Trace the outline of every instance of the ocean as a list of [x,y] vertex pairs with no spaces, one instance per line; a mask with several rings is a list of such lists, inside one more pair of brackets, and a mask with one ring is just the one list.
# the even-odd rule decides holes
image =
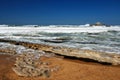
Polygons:
[[[95,26],[77,25],[54,25],[42,26],[30,25],[14,26],[4,25],[0,25],[0,39],[12,40],[19,41],[29,42],[32,43],[43,44],[57,46],[62,46],[75,48],[91,50],[102,52],[112,53],[119,54],[120,54],[120,26],[108,26],[110,27],[102,26]],[[11,45],[6,43],[1,42],[0,44],[0,48],[3,47],[1,48]]]

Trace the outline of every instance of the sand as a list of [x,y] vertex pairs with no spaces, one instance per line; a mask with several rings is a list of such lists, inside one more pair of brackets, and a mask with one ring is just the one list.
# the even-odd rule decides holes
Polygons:
[[49,78],[43,77],[21,77],[16,74],[15,73],[12,69],[13,65],[14,67],[15,57],[7,55],[2,55],[1,53],[0,58],[0,80],[120,80],[120,68],[119,64],[118,66],[107,65],[103,65],[99,63],[90,62],[86,62],[76,59],[69,59],[63,58],[65,59],[54,57],[51,58],[43,57],[40,59],[51,63],[51,67],[57,66],[60,68],[56,71],[52,72],[50,77]]

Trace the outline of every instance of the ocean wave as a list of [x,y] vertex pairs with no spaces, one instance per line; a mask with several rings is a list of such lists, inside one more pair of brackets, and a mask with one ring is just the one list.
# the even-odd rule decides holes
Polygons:
[[38,27],[30,27],[26,26],[28,27],[24,26],[25,27],[21,26],[23,27],[18,26],[20,27],[0,27],[0,33],[7,33],[5,34],[10,33],[8,34],[13,33],[37,33],[41,32],[54,33],[79,33],[83,32],[94,33],[104,32],[111,31],[120,31],[120,27],[116,26],[108,27],[101,27],[103,26],[97,27],[73,27],[75,26],[69,27],[61,27],[63,26],[59,27],[55,26],[55,27],[46,26],[45,28],[44,26]]
[[120,53],[120,26],[102,27],[103,26],[97,27],[92,27],[80,25],[72,26],[74,25],[58,25],[44,26],[40,26],[36,27],[32,26],[32,27],[28,25],[23,27],[19,26],[16,27],[15,25],[14,27],[3,25],[5,26],[0,26],[0,38],[8,39],[13,40],[19,41],[23,41],[35,43],[54,45],[64,46],[71,47],[79,48],[84,49],[89,49],[93,50],[102,51],[107,52],[105,51],[111,52]]

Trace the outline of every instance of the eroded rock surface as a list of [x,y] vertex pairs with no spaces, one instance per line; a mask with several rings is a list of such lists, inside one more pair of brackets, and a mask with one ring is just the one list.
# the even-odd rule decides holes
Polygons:
[[41,56],[30,53],[25,53],[20,55],[16,58],[15,67],[13,67],[13,71],[18,75],[20,76],[31,77],[42,76],[49,77],[51,73],[51,70],[54,70],[49,67],[49,62],[46,62],[40,61],[40,58]]
[[47,51],[62,55],[75,57],[80,58],[86,58],[95,60],[99,62],[105,62],[110,63],[114,65],[119,65],[120,63],[120,54],[112,53],[99,52],[90,50],[85,50],[73,48],[63,47],[57,46],[53,46],[41,44],[37,44],[25,42],[18,42],[11,40],[5,40],[1,39],[3,40],[0,39],[0,41],[7,42],[14,44],[20,45],[30,48],[37,50],[40,50]]

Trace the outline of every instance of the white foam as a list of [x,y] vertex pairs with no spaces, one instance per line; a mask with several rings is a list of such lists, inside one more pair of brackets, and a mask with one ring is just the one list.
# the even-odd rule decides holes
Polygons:
[[103,26],[95,27],[84,27],[86,26],[82,27],[61,27],[63,26],[57,27],[53,26],[49,26],[45,27],[47,26],[35,27],[30,27],[26,26],[22,27],[24,26],[20,27],[22,26],[12,27],[7,27],[1,26],[0,29],[0,34],[4,34],[2,33],[6,34],[21,33],[32,33],[41,32],[56,33],[74,33],[87,32],[92,33],[105,32],[109,30],[113,30],[120,31],[120,27],[116,26],[107,27]]
[[16,51],[17,54],[28,53],[39,54],[44,55],[46,53],[44,51],[31,49],[25,47],[20,45],[16,45],[8,43],[0,42],[0,49],[6,49]]
[[[107,31],[120,31],[120,26],[112,26],[108,27],[102,26],[95,26],[91,27],[88,25],[53,25],[47,26],[31,27],[28,25],[21,26],[7,27],[7,25],[2,25],[4,26],[0,26],[0,38],[11,39],[11,40],[22,41],[30,42],[35,43],[39,43],[55,45],[73,47],[75,47],[83,49],[88,49],[102,51],[106,51],[115,52],[120,54],[120,49],[118,49],[119,45],[119,43],[118,41],[120,37],[119,38],[120,33],[116,32],[118,33],[116,34],[109,32],[106,34]],[[71,40],[67,42],[56,44],[57,43],[44,42],[44,38],[46,40],[60,38],[62,37],[69,37],[73,40]],[[96,42],[101,45],[93,44],[83,44],[79,43],[79,41],[82,42],[92,42],[96,41]],[[90,35],[91,37],[90,38],[88,33],[99,33],[101,34],[95,35],[97,34],[91,35]],[[63,34],[63,36],[61,33],[71,33],[70,35]],[[114,38],[117,40],[110,41],[110,38]],[[59,35],[53,33],[60,33],[60,37]],[[72,33],[77,33],[79,34],[73,34],[72,36]],[[118,46],[116,45],[111,45],[114,44],[118,44]],[[102,38],[101,41],[99,38]],[[102,31],[104,33],[101,33]],[[86,33],[81,33],[84,32]],[[118,39],[115,38],[117,37]],[[99,46],[102,45],[104,46]],[[21,50],[24,48],[20,49]],[[51,34],[52,33],[54,34]],[[98,37],[98,40],[97,38]]]

